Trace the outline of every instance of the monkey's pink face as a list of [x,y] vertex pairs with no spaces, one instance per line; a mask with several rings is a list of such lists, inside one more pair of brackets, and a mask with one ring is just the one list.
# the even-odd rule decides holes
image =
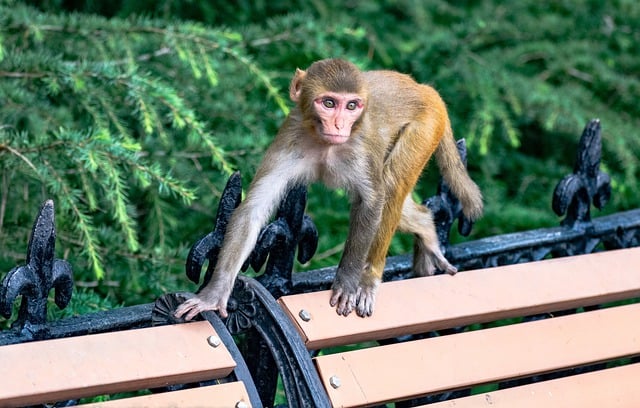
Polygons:
[[352,126],[362,114],[364,107],[364,101],[358,94],[343,93],[325,92],[314,100],[314,108],[320,120],[320,128],[318,132],[321,137],[330,144],[341,144],[346,142],[350,138]]

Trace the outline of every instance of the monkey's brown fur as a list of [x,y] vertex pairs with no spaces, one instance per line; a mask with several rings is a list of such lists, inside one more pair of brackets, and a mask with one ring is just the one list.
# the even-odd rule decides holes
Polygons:
[[258,234],[289,187],[294,184],[321,181],[330,187],[344,187],[350,194],[352,204],[349,233],[333,285],[330,303],[341,315],[348,315],[354,308],[359,316],[371,316],[374,306],[375,292],[381,278],[390,241],[397,228],[416,235],[415,273],[420,276],[433,274],[437,268],[450,274],[457,272],[440,251],[431,214],[428,209],[413,202],[410,194],[430,156],[434,153],[442,175],[462,204],[464,216],[473,221],[481,216],[483,208],[482,195],[476,184],[470,179],[458,153],[444,102],[433,88],[417,83],[409,76],[391,71],[360,72],[352,63],[336,59],[317,61],[305,71],[297,70],[290,87],[290,96],[297,104],[285,121],[267,152],[248,191],[247,196],[235,212],[229,224],[221,253],[210,283],[199,293],[178,308],[175,315],[190,319],[203,310],[219,310],[221,315],[226,316],[226,306],[236,275],[255,244]]

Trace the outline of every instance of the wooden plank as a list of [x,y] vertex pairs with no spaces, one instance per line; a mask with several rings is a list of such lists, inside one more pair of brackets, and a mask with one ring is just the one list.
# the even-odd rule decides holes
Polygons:
[[236,407],[239,402],[245,402],[244,406],[248,408],[252,406],[247,392],[242,382],[232,382],[216,385],[143,396],[82,405],[83,408],[126,408],[137,407],[154,408],[177,407]]
[[[444,275],[385,283],[380,286],[374,316],[362,319],[353,313],[347,317],[338,317],[329,304],[330,290],[282,297],[279,301],[295,323],[309,350],[393,337],[398,335],[420,333],[478,322],[485,322],[506,318],[560,310],[640,296],[640,247],[584,255],[567,257],[458,273],[454,276]],[[304,321],[298,314],[304,308],[311,316],[310,321]]]
[[569,407],[592,408],[635,408],[640,407],[640,387],[638,387],[638,378],[640,378],[640,364],[633,364],[619,367],[521,386],[423,406],[433,408],[477,408],[481,407],[502,408],[564,408]]
[[222,344],[215,348],[209,345],[207,339],[216,332],[207,321],[178,325],[173,325],[20,344],[0,347],[0,360],[4,369],[3,384],[0,388],[0,406],[19,406],[149,388],[216,378],[228,375],[235,366],[234,360]]
[[[317,357],[315,361],[322,380],[334,407],[350,407],[381,403],[503,380],[558,370],[564,368],[640,354],[640,325],[635,324],[640,313],[640,304],[629,305],[526,323],[365,349]],[[330,386],[333,375],[338,378],[341,385],[337,388]]]

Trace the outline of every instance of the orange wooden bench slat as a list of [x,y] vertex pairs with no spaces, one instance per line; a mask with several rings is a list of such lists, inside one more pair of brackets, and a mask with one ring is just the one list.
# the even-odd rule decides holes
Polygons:
[[635,408],[640,407],[640,388],[637,383],[640,376],[640,363],[577,375],[501,390],[471,396],[450,401],[426,405],[424,408],[479,408],[483,407],[498,408],[564,408],[569,407],[592,408]]
[[[329,306],[330,290],[282,297],[279,301],[295,323],[309,350],[393,337],[399,335],[420,333],[478,322],[484,322],[606,302],[640,296],[640,248],[631,248],[485,269],[481,271],[461,272],[454,276],[444,275],[385,283],[380,287],[374,314],[371,318],[360,318],[353,313],[347,317],[336,318],[335,309]],[[299,314],[304,308],[312,318],[305,322]]]
[[[640,303],[543,320],[414,341],[317,357],[315,361],[322,380],[334,406],[349,407],[380,403],[488,383],[623,357],[640,354],[640,325],[636,324],[640,311]],[[341,385],[337,388],[330,386],[333,375],[338,378]]]
[[203,380],[227,376],[234,368],[236,363],[222,344],[215,348],[208,344],[207,338],[216,333],[209,322],[204,321],[181,325],[172,325],[19,344],[0,347],[0,361],[10,375],[5,376],[0,391],[0,405],[25,405],[148,388]]
[[208,386],[171,392],[148,395],[143,396],[82,405],[83,408],[130,408],[135,407],[154,408],[177,407],[235,407],[241,401],[245,402],[247,408],[251,407],[249,397],[243,383],[239,382],[231,382],[212,386]]

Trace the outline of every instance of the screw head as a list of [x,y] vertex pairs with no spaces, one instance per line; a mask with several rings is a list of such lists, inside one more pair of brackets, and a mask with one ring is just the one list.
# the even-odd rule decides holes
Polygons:
[[307,310],[303,309],[301,309],[299,313],[299,317],[304,321],[307,322],[311,320],[311,315]]
[[221,340],[216,336],[212,335],[207,338],[207,340],[208,344],[213,347],[217,347],[221,344]]
[[341,382],[340,378],[335,375],[334,375],[330,377],[329,382],[331,386],[335,389],[339,388],[341,386]]

